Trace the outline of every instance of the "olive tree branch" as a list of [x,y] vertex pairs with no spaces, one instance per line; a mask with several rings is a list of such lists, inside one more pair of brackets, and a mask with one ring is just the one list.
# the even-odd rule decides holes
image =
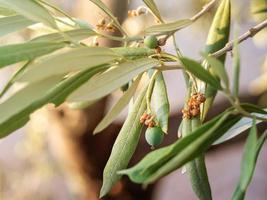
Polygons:
[[[251,38],[255,35],[262,30],[267,27],[267,20],[264,20],[264,21],[251,28],[246,32],[242,35],[238,37],[237,42],[240,43],[244,41],[249,38]],[[233,49],[233,47],[235,40],[233,40],[229,42],[221,49],[212,54],[211,55],[215,57],[218,57]]]
[[[210,11],[210,10],[214,5],[217,0],[213,0],[211,1],[207,4],[203,6],[201,10],[196,14],[189,19],[193,22],[194,22],[200,18],[205,14]],[[163,39],[163,41],[165,41],[166,42],[170,36],[171,37],[177,30],[174,31],[172,31],[167,34]]]

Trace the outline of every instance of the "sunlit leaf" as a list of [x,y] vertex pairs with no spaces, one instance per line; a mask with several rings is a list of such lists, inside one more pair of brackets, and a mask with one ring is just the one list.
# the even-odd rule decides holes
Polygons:
[[75,72],[93,67],[97,65],[105,64],[120,58],[121,57],[108,48],[100,47],[79,47],[81,48],[70,49],[69,51],[62,53],[53,55],[39,60],[35,62],[28,66],[27,70],[17,79],[17,81],[26,82],[33,82],[41,80],[52,76],[59,75],[64,75],[70,72]]
[[34,21],[39,22],[40,22],[53,28],[57,29],[57,26],[54,19],[46,9],[41,5],[37,2],[33,0],[0,0],[0,5],[1,7],[5,7],[15,11],[19,14],[20,14]]
[[57,106],[64,102],[64,101],[69,94],[79,87],[94,75],[104,69],[106,69],[106,66],[98,67],[81,72],[60,82],[61,78],[56,76],[46,79],[36,83],[30,84],[25,87],[17,92],[5,101],[0,104],[0,109],[3,114],[4,115],[0,115],[0,138],[4,137],[26,124],[29,119],[31,113],[48,103],[52,103]]
[[48,54],[66,46],[66,43],[50,42],[29,42],[27,43],[15,44],[3,46],[0,46],[0,67],[2,67],[22,61],[25,61],[33,59],[40,56]]
[[[91,29],[85,28],[79,28],[81,29],[77,29],[66,31],[62,32],[72,39],[72,41],[79,41],[87,38],[92,36],[96,36],[97,34],[96,32]],[[53,33],[49,34],[40,36],[37,37],[32,39],[31,41],[39,42],[50,41],[50,42],[53,41],[59,42],[67,40],[62,33]]]
[[182,20],[181,20],[169,23],[161,24],[152,26],[145,29],[145,32],[148,34],[155,33],[170,32],[179,30],[188,26],[193,23],[192,22],[190,19],[184,19]]
[[128,82],[141,73],[149,69],[158,65],[159,61],[155,59],[149,58],[142,58],[136,60],[124,62],[102,74],[95,77],[72,94],[69,99],[70,101],[91,100],[97,99],[107,95]]
[[15,16],[11,16],[0,18],[0,36],[4,36],[5,35],[13,32],[18,31],[31,25],[35,24],[36,22],[33,21],[20,15],[13,15]]
[[161,17],[160,13],[154,1],[155,0],[143,0],[143,1],[151,11],[156,17],[160,22],[164,22],[163,21]]

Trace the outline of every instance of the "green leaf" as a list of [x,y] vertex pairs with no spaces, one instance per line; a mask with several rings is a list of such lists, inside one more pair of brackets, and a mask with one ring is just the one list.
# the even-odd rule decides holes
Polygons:
[[141,91],[139,96],[134,103],[134,104],[128,115],[128,116],[118,136],[113,146],[112,151],[103,173],[103,184],[100,193],[100,199],[104,196],[110,191],[112,187],[122,176],[117,174],[118,171],[125,168],[128,164],[137,146],[141,133],[142,124],[140,122],[140,118],[144,112],[146,108],[146,101],[145,97],[147,86]]
[[151,11],[157,19],[161,22],[163,22],[162,18],[161,17],[160,13],[154,1],[155,0],[143,0],[143,1]]
[[187,136],[184,137],[173,144],[163,148],[154,151],[148,154],[136,165],[132,168],[120,171],[119,173],[128,175],[131,180],[137,183],[149,184],[153,182],[159,178],[182,166],[189,161],[204,153],[214,141],[222,135],[237,122],[241,117],[236,115],[231,115],[227,112],[225,112],[200,127]]
[[0,15],[3,16],[7,16],[16,15],[16,12],[15,12],[10,9],[0,6]]
[[123,85],[127,83],[139,74],[151,68],[156,66],[160,63],[158,60],[150,58],[142,58],[132,61],[127,61],[123,63],[119,64],[112,69],[100,75],[95,77],[86,84],[80,88],[70,96],[69,101],[91,100],[97,99],[107,95]]
[[206,55],[204,55],[204,57],[210,66],[211,69],[217,77],[218,77],[222,80],[226,87],[227,88],[229,88],[229,80],[228,75],[224,67],[224,64],[219,60],[214,57]]
[[238,184],[232,197],[232,200],[242,200],[245,198],[245,194],[248,187],[251,181],[255,168],[258,156],[261,148],[263,144],[267,138],[267,131],[265,131],[258,141],[257,136],[257,131],[255,121],[254,119],[253,124],[253,125],[251,129],[245,145],[245,148],[243,157],[241,165],[241,170],[240,179]]
[[36,83],[30,84],[25,87],[17,92],[5,101],[0,104],[0,111],[5,114],[0,115],[0,138],[4,137],[26,124],[29,119],[31,113],[48,103],[53,103],[57,106],[64,102],[64,101],[69,94],[79,87],[94,75],[99,72],[107,68],[107,66],[98,66],[98,67],[81,72],[71,77],[61,81],[61,77],[53,77]]
[[43,58],[35,62],[28,66],[24,73],[16,80],[23,82],[34,82],[39,81],[46,78],[57,75],[65,75],[71,72],[75,72],[93,67],[99,65],[109,63],[121,57],[108,48],[100,47],[79,47],[81,48],[70,49],[69,51],[62,53]]
[[36,22],[33,21],[20,15],[13,15],[15,16],[11,16],[0,18],[0,37],[13,32],[16,31],[18,31],[22,29],[31,25],[35,24]]
[[9,65],[19,62],[24,61],[31,60],[37,57],[45,55],[55,51],[66,46],[66,43],[45,42],[26,42],[28,43],[15,44],[3,46],[0,46],[0,68]]
[[[96,32],[91,29],[87,28],[81,28],[77,29],[65,31],[63,33],[70,37],[73,41],[79,41],[85,39],[89,37],[96,36],[97,34]],[[40,36],[37,37],[32,39],[31,41],[38,42],[48,42],[46,41],[55,42],[61,42],[66,41],[66,39],[63,35],[62,33],[53,33],[49,34]]]
[[[211,200],[212,198],[211,190],[209,182],[205,163],[205,159],[204,154],[202,154],[197,157],[189,162],[185,164],[186,173],[190,180],[192,188],[197,196],[199,200]],[[198,128],[200,127],[201,123],[201,122],[198,116],[194,118],[190,119],[183,119],[181,133],[183,137],[184,137],[190,134]]]
[[145,31],[147,34],[158,33],[170,32],[179,30],[184,28],[192,24],[193,23],[192,20],[188,19],[185,19],[181,20],[169,23],[161,24],[152,26],[145,29]]
[[[253,119],[244,117],[239,121],[230,129],[220,138],[213,143],[213,145],[215,145],[220,144],[233,138],[250,128],[252,125]],[[255,116],[260,117],[266,117],[267,119],[267,109],[263,110],[259,110],[251,109],[253,110],[246,110],[249,111]],[[258,124],[262,122],[263,121],[257,120],[256,119],[256,124]]]
[[127,57],[127,59],[134,59],[138,58],[147,57],[151,55],[155,54],[155,49],[151,49],[146,47],[118,47],[116,48],[112,48],[113,51],[118,54],[124,56],[122,57]]
[[251,0],[250,9],[253,17],[255,21],[259,22],[263,21],[267,19],[267,1],[265,0]]
[[[207,40],[205,48],[205,53],[210,54],[214,53],[222,48],[227,44],[229,37],[231,22],[231,1],[229,0],[222,0],[218,8],[214,17],[209,31]],[[205,94],[206,100],[203,106],[203,110],[201,112],[201,118],[203,121],[209,109],[213,103],[213,101],[217,93],[217,92],[211,85],[207,85],[203,84],[204,85],[199,88],[204,88],[203,93]],[[223,55],[218,58],[224,65],[226,54]],[[212,71],[211,69],[211,73],[213,73]]]
[[195,61],[191,59],[183,57],[184,58],[180,58],[181,62],[182,62],[186,70],[187,70],[191,73],[196,77],[202,81],[209,84],[211,86],[215,89],[219,90],[223,89],[222,88],[218,79],[217,79],[208,71],[202,67],[202,65]]
[[46,9],[41,5],[37,2],[33,0],[0,0],[0,6],[3,7],[16,11],[17,13],[22,15],[34,21],[39,22],[40,22],[55,29],[57,29],[58,28],[54,19]]
[[167,133],[168,131],[168,125],[170,109],[167,91],[166,85],[164,79],[162,72],[161,73],[160,71],[155,80],[153,91],[151,99],[151,107],[153,111],[155,111],[157,121],[158,121],[161,128],[163,132]]
[[240,57],[239,53],[238,44],[237,38],[236,37],[234,42],[233,49],[233,65],[232,63],[233,69],[233,95],[234,97],[238,97],[239,93],[239,87],[240,71]]
[[141,79],[142,75],[139,75],[138,77],[133,83],[130,87],[123,95],[113,107],[105,116],[95,129],[94,132],[94,134],[96,134],[100,132],[110,125],[114,120],[129,103],[135,92]]

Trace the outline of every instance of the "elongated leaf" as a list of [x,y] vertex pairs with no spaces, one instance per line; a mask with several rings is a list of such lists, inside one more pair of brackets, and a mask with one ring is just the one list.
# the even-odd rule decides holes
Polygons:
[[131,86],[123,95],[114,106],[106,115],[94,130],[94,134],[101,132],[103,130],[114,121],[114,120],[129,103],[135,92],[137,88],[139,83],[142,76],[140,74],[139,76],[134,82]]
[[20,15],[13,15],[15,16],[11,16],[0,18],[0,37],[13,32],[16,31],[18,31],[22,29],[31,25],[35,24],[36,22],[33,21]]
[[1,16],[5,16],[16,15],[16,12],[11,10],[12,9],[10,9],[0,6],[0,14]]
[[148,34],[156,33],[169,32],[176,31],[184,28],[192,24],[193,23],[192,20],[188,19],[185,19],[181,20],[169,23],[161,24],[152,26],[145,29],[145,32]]
[[[212,198],[211,190],[209,182],[205,163],[205,159],[204,154],[202,154],[197,157],[186,164],[185,167],[186,173],[190,180],[192,188],[197,196],[199,200],[211,200]],[[194,117],[196,118],[188,119],[183,119],[181,132],[183,137],[188,135],[195,131],[196,129],[200,127],[201,123],[199,117]]]
[[[244,117],[239,121],[230,129],[220,138],[212,144],[215,145],[220,144],[233,138],[245,131],[251,127],[253,119]],[[267,113],[261,112],[253,112],[256,110],[251,110],[251,111],[254,116],[261,117],[266,117],[267,119]],[[255,123],[258,124],[262,122],[263,121],[258,120],[257,119]],[[267,109],[265,109],[266,110],[267,112]]]
[[146,86],[138,97],[130,111],[126,120],[113,146],[112,151],[103,173],[103,184],[100,193],[100,198],[104,196],[109,192],[112,187],[121,177],[121,175],[117,175],[117,171],[126,168],[135,150],[139,140],[141,132],[142,125],[140,122],[140,118],[144,112],[146,108],[146,98],[145,100]]
[[34,63],[28,66],[23,75],[17,79],[17,81],[28,82],[34,82],[39,81],[46,78],[57,75],[64,75],[70,72],[78,72],[76,71],[87,69],[94,66],[103,64],[108,63],[120,58],[121,57],[108,48],[100,47],[80,47],[82,48],[70,49],[69,51],[59,54],[57,54],[41,59]]
[[[97,33],[91,29],[87,28],[79,28],[81,29],[76,29],[62,32],[67,35],[74,41],[79,41],[87,38],[93,36],[97,35]],[[30,41],[39,42],[45,42],[49,41],[51,42],[53,41],[58,42],[62,42],[66,40],[62,33],[50,33],[52,34],[43,35],[35,38]]]
[[113,51],[118,54],[124,56],[122,57],[127,57],[127,59],[135,59],[145,57],[147,57],[151,55],[155,54],[155,50],[154,49],[139,47],[120,47],[116,48],[112,48]]
[[182,166],[187,162],[193,159],[201,154],[208,149],[210,145],[234,124],[240,119],[240,116],[229,115],[229,113],[224,113],[209,122],[203,125],[191,134],[179,140],[173,144],[169,146],[156,150],[150,153],[141,160],[138,164],[133,167],[129,169],[120,171],[119,173],[128,175],[132,181],[139,183],[149,184],[161,177]]
[[151,99],[151,106],[153,111],[155,111],[157,121],[158,121],[161,128],[163,132],[167,133],[168,131],[168,125],[170,109],[167,91],[166,86],[162,72],[160,72],[157,76],[155,80],[155,82]]
[[0,6],[8,8],[15,11],[20,14],[34,21],[39,22],[40,22],[53,28],[57,29],[57,26],[54,19],[46,9],[41,5],[37,2],[32,0],[0,0]]
[[92,100],[100,98],[107,95],[123,85],[127,83],[139,74],[159,64],[159,61],[151,58],[142,58],[133,61],[129,61],[122,63],[110,70],[96,77],[80,88],[70,96],[69,100],[72,101],[88,100]]
[[143,1],[151,11],[157,19],[161,22],[163,22],[162,18],[161,17],[160,13],[154,1],[155,0],[143,0]]
[[214,77],[210,72],[205,69],[197,62],[191,59],[187,58],[183,57],[185,58],[180,58],[180,59],[184,66],[186,70],[187,70],[191,73],[196,77],[204,82],[209,84],[209,85],[215,89],[219,89],[218,90],[222,89],[220,84],[219,80]]
[[267,138],[267,131],[265,131],[258,141],[257,136],[257,131],[255,122],[253,122],[253,125],[251,129],[245,145],[245,149],[242,161],[240,179],[238,184],[232,197],[232,200],[243,200],[245,197],[246,191],[251,181],[255,168],[258,156],[258,155],[263,144]]
[[18,63],[16,62],[31,60],[37,57],[48,54],[65,46],[66,46],[66,43],[45,42],[29,42],[27,43],[15,44],[3,46],[0,47],[0,68],[11,64]]
[[233,65],[232,63],[233,69],[233,95],[234,97],[238,97],[239,93],[239,87],[240,71],[240,58],[238,46],[238,42],[236,38],[235,39],[233,49]]
[[211,68],[215,75],[219,77],[223,82],[227,89],[228,87],[229,89],[229,80],[228,75],[224,67],[223,63],[219,60],[211,56],[204,55],[204,56]]
[[61,104],[65,100],[68,95],[89,79],[95,74],[106,68],[106,66],[98,67],[81,72],[71,77],[61,81],[61,77],[52,77],[48,79],[41,81],[37,83],[30,84],[16,93],[4,102],[0,104],[0,108],[2,115],[0,115],[0,138],[4,137],[26,124],[29,119],[30,114],[34,112],[34,111],[48,103],[53,103],[57,106]]
[[[217,10],[213,20],[209,31],[207,40],[205,48],[205,53],[210,54],[214,53],[215,52],[224,47],[227,43],[229,38],[229,34],[231,25],[231,1],[229,0],[222,0]],[[200,91],[205,94],[206,100],[202,108],[201,117],[203,121],[205,117],[212,104],[217,92],[211,85],[207,85],[203,84],[198,88],[203,88],[203,91]],[[221,56],[218,59],[224,64],[226,55],[225,54]],[[213,73],[212,69],[211,71],[210,69],[211,73]]]
[[251,1],[250,7],[252,14],[253,17],[255,21],[260,22],[267,19],[267,1],[265,0],[251,0],[250,3]]

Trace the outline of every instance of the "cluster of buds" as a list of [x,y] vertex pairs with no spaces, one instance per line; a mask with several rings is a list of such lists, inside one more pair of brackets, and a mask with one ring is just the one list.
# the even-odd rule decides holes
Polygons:
[[128,17],[134,17],[142,15],[147,14],[147,9],[144,7],[140,7],[135,10],[129,10],[128,13]]
[[116,27],[114,26],[112,22],[108,22],[103,18],[100,20],[99,20],[97,24],[96,25],[96,26],[98,30],[102,30],[113,33],[116,31]]
[[156,124],[154,120],[154,116],[150,114],[145,113],[141,116],[140,121],[140,123],[144,124],[149,127],[155,127]]
[[199,93],[194,93],[191,97],[187,103],[187,109],[183,109],[182,111],[183,115],[183,118],[192,119],[190,118],[195,117],[199,115],[200,113],[200,105],[206,101],[206,99],[204,95],[205,94]]

